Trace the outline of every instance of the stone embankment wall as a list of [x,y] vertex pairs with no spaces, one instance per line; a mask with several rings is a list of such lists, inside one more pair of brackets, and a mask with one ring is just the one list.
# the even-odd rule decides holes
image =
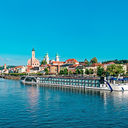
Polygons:
[[16,80],[20,80],[20,76],[5,76],[2,78],[7,79],[11,79]]

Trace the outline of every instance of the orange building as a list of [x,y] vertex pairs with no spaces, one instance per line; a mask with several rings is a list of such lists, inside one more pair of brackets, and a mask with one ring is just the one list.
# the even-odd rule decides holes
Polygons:
[[68,59],[68,61],[67,59],[65,63],[68,64],[75,64],[79,65],[79,62],[75,59]]

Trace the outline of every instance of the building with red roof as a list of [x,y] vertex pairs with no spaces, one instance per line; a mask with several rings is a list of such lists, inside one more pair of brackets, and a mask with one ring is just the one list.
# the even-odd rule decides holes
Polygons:
[[51,64],[54,65],[63,65],[64,63],[65,62],[56,61],[52,61]]
[[79,62],[75,59],[68,59],[68,61],[67,59],[65,63],[68,64],[78,64],[79,66]]

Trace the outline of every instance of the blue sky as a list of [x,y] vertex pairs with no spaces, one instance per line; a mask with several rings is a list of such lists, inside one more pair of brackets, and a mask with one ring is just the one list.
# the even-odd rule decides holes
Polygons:
[[54,59],[57,52],[60,56],[61,60],[65,60],[69,58],[75,58],[80,61],[84,60],[85,58],[90,59],[93,57],[97,57],[101,61],[112,59],[128,59],[128,10],[128,0],[10,0],[4,0],[0,2],[0,65],[3,65],[4,63],[16,65],[26,65],[27,61],[31,56],[31,51],[34,47],[36,51],[36,56],[40,61],[48,51],[50,59]]

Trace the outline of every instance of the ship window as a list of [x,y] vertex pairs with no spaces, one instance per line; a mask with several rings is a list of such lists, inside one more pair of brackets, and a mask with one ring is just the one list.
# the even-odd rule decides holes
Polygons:
[[92,80],[92,83],[95,83],[95,80]]
[[99,83],[99,80],[96,80],[96,83]]
[[95,87],[95,84],[93,84],[93,87]]
[[82,80],[79,80],[79,82],[82,82]]
[[89,83],[93,82],[91,81],[93,80],[89,80]]
[[86,83],[88,83],[88,80],[86,80]]
[[93,86],[91,85],[93,84],[89,84],[89,87]]
[[96,84],[97,87],[100,87],[100,84]]

